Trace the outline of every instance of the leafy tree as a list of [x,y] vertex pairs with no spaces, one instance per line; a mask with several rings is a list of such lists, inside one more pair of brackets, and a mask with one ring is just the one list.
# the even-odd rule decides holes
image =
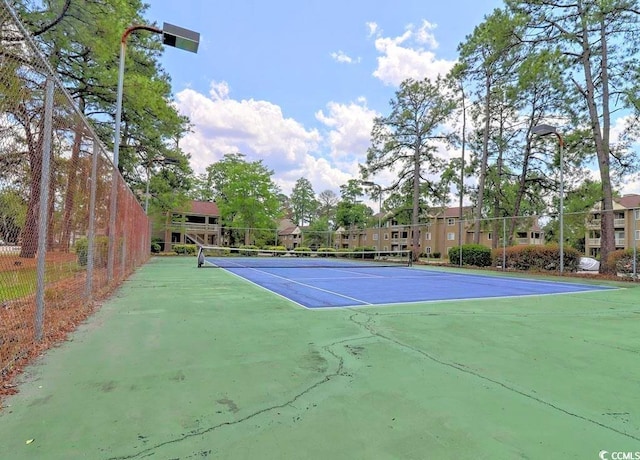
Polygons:
[[296,181],[289,201],[293,210],[294,221],[299,225],[304,226],[306,222],[311,222],[316,213],[320,203],[316,200],[315,195],[311,182],[305,178],[301,178]]
[[[564,201],[564,224],[563,235],[566,243],[570,246],[584,253],[585,249],[585,237],[587,233],[587,229],[586,225],[591,211],[596,204],[601,201],[601,185],[596,181],[587,179],[581,183],[579,187],[568,193]],[[545,229],[545,234],[547,238],[557,242],[559,234],[559,219],[553,219],[547,225]]]
[[293,219],[293,212],[291,204],[290,199],[286,194],[280,193],[278,197],[280,204],[280,212],[283,218],[289,219]]
[[269,170],[262,164],[262,160],[251,162],[247,162],[241,153],[226,154],[222,160],[207,167],[206,171],[208,183],[212,184],[212,196],[219,208],[223,225],[233,232],[244,235],[244,244],[253,244],[257,238],[262,236],[257,230],[273,229],[275,225],[275,220],[280,217],[279,189],[272,180],[273,171]]
[[492,202],[495,218],[499,213],[500,202],[499,183],[502,180],[506,142],[504,117],[507,113],[507,107],[513,107],[512,101],[504,100],[511,95],[504,89],[522,58],[515,50],[516,37],[513,30],[518,22],[504,10],[496,9],[484,22],[475,28],[473,33],[459,46],[460,63],[454,71],[457,78],[461,77],[472,82],[473,93],[479,102],[472,112],[477,124],[482,126],[477,134],[476,152],[479,158],[480,171],[479,169],[476,202],[476,223],[473,241],[478,245],[480,236],[480,223],[486,203],[484,194],[490,167],[489,160],[491,152],[497,152],[497,159],[493,175],[495,191]]
[[19,236],[25,223],[26,218],[27,204],[17,191],[9,189],[5,189],[0,192],[0,239],[9,244],[16,244]]
[[[361,167],[363,177],[368,177],[382,171],[397,171],[398,179],[387,188],[391,191],[407,191],[407,185],[411,183],[412,203],[412,224],[416,229],[419,222],[420,210],[429,200],[441,202],[445,192],[437,181],[445,160],[437,156],[437,146],[434,141],[449,139],[440,130],[455,108],[455,100],[446,94],[443,82],[439,79],[433,82],[427,79],[420,81],[410,79],[401,83],[400,87],[391,103],[391,113],[386,117],[375,118],[372,133],[371,146],[368,150],[366,165]],[[420,252],[418,232],[413,232],[412,247],[416,260]]]
[[363,228],[366,223],[373,212],[369,207],[358,201],[358,199],[363,193],[361,182],[355,179],[351,179],[345,184],[340,187],[341,193],[341,199],[338,203],[336,211],[336,225],[341,226],[347,229],[351,229],[355,227],[359,228]]
[[[74,99],[80,112],[92,119],[97,133],[105,144],[110,145],[112,141],[120,36],[130,24],[145,22],[142,16],[147,6],[137,0],[116,0],[76,2],[57,0],[46,2],[31,2],[24,0],[15,2],[32,33],[36,36],[65,87]],[[158,61],[162,48],[158,37],[146,33],[133,35],[129,41],[123,105],[123,139],[120,165],[125,178],[133,188],[144,186],[136,171],[138,165],[151,157],[168,156],[167,141],[185,129],[186,120],[178,115],[170,99],[171,90],[168,76],[159,68]],[[28,163],[29,183],[40,184],[40,161],[38,147],[42,134],[42,97],[44,81],[19,79],[19,64],[31,61],[33,57],[25,53],[26,47],[16,42],[16,53],[8,52],[4,54],[3,75],[15,75],[15,80],[4,82],[13,85],[12,91],[2,93],[12,96],[7,108],[25,133],[16,139],[24,145],[29,153],[23,157]],[[80,150],[85,133],[81,123],[58,110],[54,123],[60,136],[68,136],[71,140],[71,157],[56,166],[66,166],[64,197],[61,201],[62,221],[61,249],[68,249],[72,229],[83,214],[76,211],[82,205],[76,197],[82,187],[83,175],[80,165]],[[30,190],[27,217],[23,234],[22,257],[34,257],[36,247],[39,192],[36,186]],[[52,170],[51,193],[56,188],[58,176]],[[49,209],[51,214],[59,206],[52,199]]]
[[303,233],[304,239],[304,245],[310,247],[331,247],[331,234],[332,234],[329,221],[326,217],[319,217],[321,218],[314,219],[304,231]]
[[[633,158],[624,145],[616,145],[612,138],[612,115],[626,105],[633,106],[633,97],[626,97],[635,93],[638,84],[629,77],[629,70],[637,68],[639,38],[637,29],[640,7],[638,0],[587,1],[583,0],[557,2],[525,0],[505,0],[508,8],[526,20],[526,31],[519,39],[542,49],[556,50],[564,56],[562,72],[571,91],[566,98],[567,104],[566,111],[572,115],[574,123],[589,126],[599,168],[603,211],[601,222],[601,256],[604,261],[615,248],[612,171],[619,174],[635,166],[637,158]],[[606,264],[600,264],[601,273],[607,270]]]
[[318,199],[319,205],[317,213],[320,219],[326,219],[330,226],[334,224],[335,220],[336,210],[337,203],[339,202],[339,197],[331,190],[325,190],[318,195]]

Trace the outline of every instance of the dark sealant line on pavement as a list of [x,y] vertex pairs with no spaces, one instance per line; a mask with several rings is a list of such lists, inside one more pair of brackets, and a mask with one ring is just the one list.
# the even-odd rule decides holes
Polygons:
[[[352,322],[364,328],[374,336],[385,340],[395,344],[400,347],[410,350],[423,356],[434,362],[471,375],[494,384],[556,410],[565,414],[593,424],[632,439],[636,441],[640,441],[640,437],[620,430],[614,427],[609,426],[588,417],[577,414],[535,396],[474,371],[460,364],[444,361],[420,349],[407,344],[403,343],[396,339],[384,335],[376,331],[373,326],[374,317],[377,313],[362,312],[361,310],[349,317]],[[365,322],[360,322],[355,317],[363,313],[367,318]]]
[[334,372],[327,374],[320,380],[294,396],[286,402],[261,409],[237,420],[225,422],[219,424],[205,429],[197,430],[192,431],[177,438],[162,442],[130,455],[111,457],[107,460],[125,460],[137,458],[147,457],[155,454],[155,450],[170,444],[179,443],[195,436],[200,436],[209,433],[226,426],[230,426],[245,422],[260,415],[270,411],[290,406],[296,408],[292,405],[299,399],[323,384],[328,383],[332,378],[340,376],[350,376],[344,372],[344,359],[330,349],[331,347],[343,343],[371,338],[371,336],[367,337],[359,337],[340,340],[327,345],[322,348],[334,357],[338,362],[337,368]]

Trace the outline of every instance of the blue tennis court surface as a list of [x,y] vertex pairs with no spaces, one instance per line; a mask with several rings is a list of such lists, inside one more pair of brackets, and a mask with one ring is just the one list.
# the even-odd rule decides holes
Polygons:
[[412,267],[344,267],[226,267],[229,271],[307,308],[314,309],[332,307],[348,307],[445,300],[558,294],[606,290],[614,288],[605,286],[472,274],[465,274]]

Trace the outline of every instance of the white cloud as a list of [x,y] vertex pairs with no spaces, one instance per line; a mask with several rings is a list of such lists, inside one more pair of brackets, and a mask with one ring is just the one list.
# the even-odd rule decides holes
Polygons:
[[[327,129],[322,133],[315,129],[307,129],[294,119],[284,117],[280,107],[268,101],[246,100],[235,100],[229,97],[230,87],[224,82],[211,82],[209,95],[202,94],[192,89],[186,89],[176,94],[176,102],[179,112],[189,117],[192,124],[192,131],[182,139],[180,145],[183,150],[191,155],[191,165],[196,173],[203,173],[207,166],[220,160],[225,154],[239,152],[246,156],[247,161],[263,160],[264,164],[275,172],[274,179],[284,193],[289,193],[297,180],[302,177],[309,178],[317,193],[329,189],[337,192],[340,186],[359,174],[358,164],[365,161],[375,111],[368,108],[364,98],[348,104],[328,103],[325,111],[321,110],[316,113],[316,117]],[[327,151],[323,155],[321,149]]]
[[[376,50],[382,55],[377,58],[377,68],[372,74],[387,85],[398,86],[404,79],[411,78],[420,80],[426,78],[434,79],[439,75],[445,75],[456,62],[444,59],[438,59],[433,51],[439,46],[432,31],[436,26],[424,20],[418,29],[412,24],[408,25],[404,33],[397,37],[386,37],[378,36],[375,41]],[[423,48],[426,44],[427,49]]]
[[176,94],[176,102],[180,112],[189,117],[193,126],[192,131],[181,142],[181,148],[192,155],[192,166],[197,173],[203,172],[207,166],[221,159],[224,154],[240,152],[246,155],[248,160],[264,159],[266,164],[272,169],[281,168],[287,169],[318,148],[321,138],[317,130],[307,130],[298,122],[290,118],[285,118],[280,107],[267,101],[245,100],[238,101],[229,98],[229,86],[223,82],[212,82],[209,97],[190,89],[186,89]]
[[368,31],[368,36],[370,37],[375,36],[378,32],[378,24],[374,22],[367,22],[366,24]]
[[327,113],[321,110],[316,113],[316,119],[329,128],[326,138],[332,160],[336,162],[350,162],[357,159],[363,162],[366,157],[366,152],[370,144],[370,136],[373,125],[373,121],[377,114],[374,110],[368,108],[364,98],[360,98],[357,102],[346,104],[331,102],[327,104]]
[[[416,42],[422,44],[426,44],[432,49],[437,49],[439,45],[434,35],[431,31],[438,27],[436,25],[431,23],[424,19],[421,26],[415,33]],[[410,27],[413,28],[413,26]]]
[[353,63],[358,63],[362,60],[360,58],[354,59],[349,56],[345,53],[343,51],[339,50],[340,51],[331,53],[331,57],[336,61],[340,63],[352,64]]

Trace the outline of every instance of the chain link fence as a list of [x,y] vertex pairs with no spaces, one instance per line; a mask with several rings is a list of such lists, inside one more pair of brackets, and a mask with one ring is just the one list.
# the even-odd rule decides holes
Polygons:
[[[9,5],[3,0],[0,4],[0,381],[4,381],[22,362],[63,337],[90,314],[96,301],[102,299],[149,257],[150,226],[146,215],[119,173],[114,171],[109,152],[105,148]],[[113,186],[117,191],[117,210],[114,224],[110,226],[110,195]]]

